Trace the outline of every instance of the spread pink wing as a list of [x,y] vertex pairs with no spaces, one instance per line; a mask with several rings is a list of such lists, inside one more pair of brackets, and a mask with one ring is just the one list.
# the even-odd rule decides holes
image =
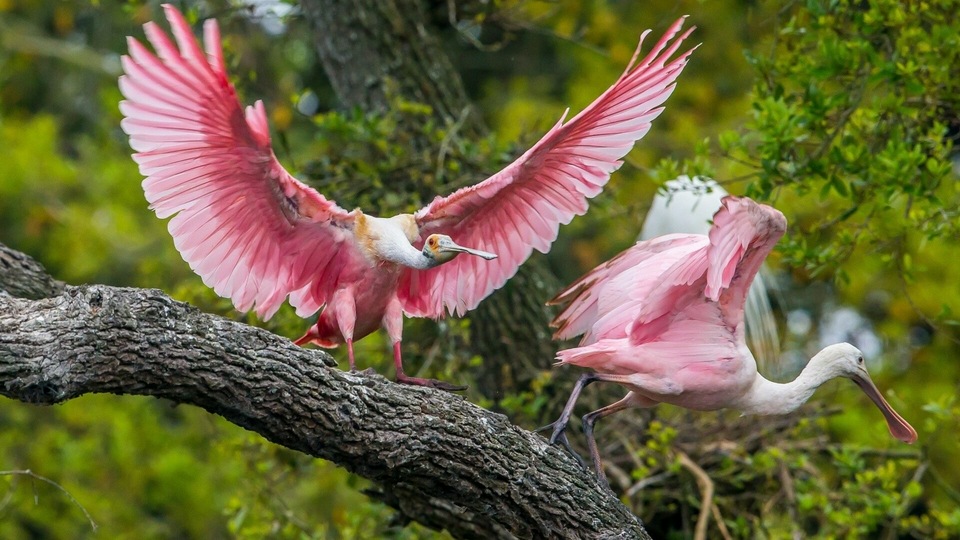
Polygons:
[[559,328],[554,335],[554,339],[567,339],[583,333],[581,346],[603,339],[625,337],[625,329],[633,320],[649,292],[660,283],[662,274],[678,261],[689,257],[707,244],[707,237],[702,235],[671,234],[638,243],[597,267],[569,286],[548,303],[565,306],[550,325]]
[[160,219],[172,216],[168,227],[178,251],[205,283],[244,312],[254,307],[260,316],[271,317],[289,294],[302,289],[298,302],[312,307],[324,304],[345,263],[360,256],[352,239],[353,216],[294,178],[281,167],[271,148],[265,112],[260,102],[244,111],[226,74],[216,21],[208,20],[204,27],[205,53],[201,51],[181,13],[169,6],[164,7],[179,48],[175,47],[155,23],[146,23],[144,31],[157,52],[157,57],[134,39],[129,37],[129,55],[121,58],[125,74],[118,81],[126,100],[119,105],[125,117],[121,124],[136,152],[133,157],[145,178],[143,185],[147,200]]
[[416,214],[422,239],[433,232],[447,234],[458,244],[498,254],[497,260],[489,261],[476,257],[460,256],[452,261],[429,270],[405,270],[398,293],[406,313],[417,316],[441,317],[445,312],[463,314],[507,281],[535,249],[545,253],[557,236],[559,226],[586,212],[588,200],[600,192],[612,173],[622,164],[621,159],[650,128],[652,121],[664,110],[661,106],[673,91],[676,79],[685,65],[692,50],[667,63],[693,29],[688,30],[670,45],[670,40],[678,33],[684,21],[680,18],[668,31],[644,60],[634,66],[640,46],[624,73],[616,83],[573,119],[565,123],[563,118],[535,145],[502,171],[480,183],[435,200]]
[[661,276],[661,283],[649,293],[629,332],[632,343],[638,344],[660,339],[666,328],[676,331],[676,321],[690,321],[691,335],[695,335],[703,326],[692,323],[699,321],[726,327],[729,333],[742,322],[744,304],[747,292],[763,261],[786,230],[786,221],[782,213],[768,206],[759,204],[748,198],[726,196],[715,216],[709,235],[709,244],[699,256],[692,256],[677,262]]

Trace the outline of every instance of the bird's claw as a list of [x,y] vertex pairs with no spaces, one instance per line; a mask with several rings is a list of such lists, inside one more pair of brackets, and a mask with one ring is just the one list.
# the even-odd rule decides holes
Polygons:
[[558,435],[554,435],[551,439],[551,444],[555,444],[559,443],[578,463],[582,468],[587,469],[586,463],[583,459],[574,449],[568,439],[565,432],[562,432]]
[[551,428],[553,428],[553,432],[549,438],[550,445],[558,445],[563,447],[583,468],[587,468],[585,461],[582,458],[573,448],[566,434],[567,423],[559,420],[541,427],[534,430],[535,433],[539,433]]

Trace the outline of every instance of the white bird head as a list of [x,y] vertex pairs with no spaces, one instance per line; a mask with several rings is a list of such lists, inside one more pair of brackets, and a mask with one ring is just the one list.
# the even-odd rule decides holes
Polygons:
[[907,443],[914,443],[917,439],[917,433],[911,425],[904,419],[889,405],[873,382],[866,368],[863,353],[857,348],[847,343],[841,343],[826,347],[810,360],[811,367],[815,366],[824,372],[825,378],[842,377],[849,378],[858,385],[877,406],[886,419],[890,433],[897,439]]
[[442,264],[454,259],[459,254],[464,253],[481,257],[485,259],[490,260],[497,258],[496,254],[461,246],[454,242],[449,236],[441,234],[431,234],[424,244],[422,252],[427,259],[434,261],[436,265]]

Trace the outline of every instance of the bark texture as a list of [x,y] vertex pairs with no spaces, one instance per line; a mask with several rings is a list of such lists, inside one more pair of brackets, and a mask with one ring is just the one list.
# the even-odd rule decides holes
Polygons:
[[47,274],[41,265],[25,254],[7,249],[0,243],[0,291],[5,291],[16,297],[31,299],[39,299],[54,295],[63,290],[64,284],[55,280]]
[[27,403],[54,404],[88,393],[130,394],[160,397],[200,407],[283,446],[334,462],[380,485],[374,496],[397,508],[405,517],[462,538],[551,538],[555,537],[648,538],[639,521],[585,469],[542,438],[513,425],[503,416],[484,410],[452,393],[395,384],[376,374],[342,372],[328,354],[295,346],[289,340],[244,324],[205,314],[158,291],[97,285],[48,287],[43,294],[23,294],[35,282],[54,283],[38,264],[0,244],[0,260],[20,260],[21,273],[4,272],[0,285],[0,395]]
[[[480,139],[489,133],[467,96],[461,79],[429,20],[422,0],[302,0],[303,12],[315,30],[315,46],[340,101],[346,106],[373,112],[386,110],[390,105],[386,88],[405,100],[429,105],[440,125],[457,126],[451,136]],[[560,287],[560,283],[536,253],[501,290],[495,292],[468,315],[472,328],[471,350],[485,360],[481,370],[475,374],[480,391],[492,398],[523,389],[552,362],[556,350],[546,325],[553,315],[544,304]],[[442,153],[436,140],[420,140],[408,133],[415,148],[434,148],[433,156]],[[462,175],[480,180],[496,171],[464,170]],[[437,193],[425,193],[424,200],[453,191],[453,186],[436,185]],[[411,187],[402,183],[394,187],[401,196]]]
[[[462,81],[428,24],[421,0],[302,0],[304,13],[316,30],[315,45],[327,75],[341,101],[349,107],[359,107],[369,112],[384,111],[388,106],[387,84],[395,84],[391,90],[406,100],[430,105],[439,121],[455,121],[470,105]],[[478,135],[483,129],[476,114],[471,116],[463,132],[469,136]]]

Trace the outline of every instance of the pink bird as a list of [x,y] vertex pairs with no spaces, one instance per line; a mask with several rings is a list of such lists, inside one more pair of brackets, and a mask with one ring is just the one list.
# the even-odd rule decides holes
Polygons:
[[484,181],[435,200],[417,212],[382,219],[357,210],[349,212],[291,176],[278,161],[272,149],[264,106],[260,100],[244,111],[226,73],[217,23],[208,19],[204,25],[205,52],[201,50],[187,23],[175,8],[164,5],[178,48],[154,22],[143,28],[157,55],[129,37],[129,55],[122,58],[124,75],[120,77],[122,123],[141,171],[146,198],[159,218],[171,218],[168,227],[178,250],[194,271],[221,296],[230,298],[239,311],[255,310],[260,317],[269,318],[287,298],[303,318],[323,309],[316,323],[297,343],[333,347],[346,342],[351,370],[355,370],[353,343],[383,326],[393,345],[397,381],[449,389],[457,388],[441,381],[410,377],[403,372],[400,349],[403,316],[441,318],[445,313],[462,315],[511,278],[533,250],[548,251],[560,227],[587,210],[587,200],[597,195],[637,140],[643,137],[661,112],[692,50],[668,62],[692,28],[672,43],[684,20],[675,22],[646,58],[636,64],[640,46],[622,76],[589,106],[567,122],[564,116],[542,139],[509,166]]
[[786,414],[800,407],[824,382],[840,376],[853,380],[881,410],[894,437],[908,443],[916,442],[917,432],[886,402],[868,374],[861,351],[846,343],[831,345],[817,353],[794,381],[784,384],[771,382],[758,373],[756,361],[744,341],[744,303],[749,288],[762,263],[786,229],[786,220],[781,212],[746,198],[727,196],[715,215],[709,235],[673,234],[642,241],[589,272],[550,301],[564,306],[551,325],[558,328],[554,338],[566,339],[583,334],[580,346],[558,352],[559,364],[571,364],[595,370],[581,375],[559,419],[543,429],[554,427],[550,443],[560,443],[570,450],[565,431],[576,400],[583,388],[594,381],[615,382],[630,390],[622,400],[585,415],[582,423],[597,476],[604,478],[593,430],[596,420],[630,407],[651,407],[663,402],[695,410],[737,409],[745,414]]

